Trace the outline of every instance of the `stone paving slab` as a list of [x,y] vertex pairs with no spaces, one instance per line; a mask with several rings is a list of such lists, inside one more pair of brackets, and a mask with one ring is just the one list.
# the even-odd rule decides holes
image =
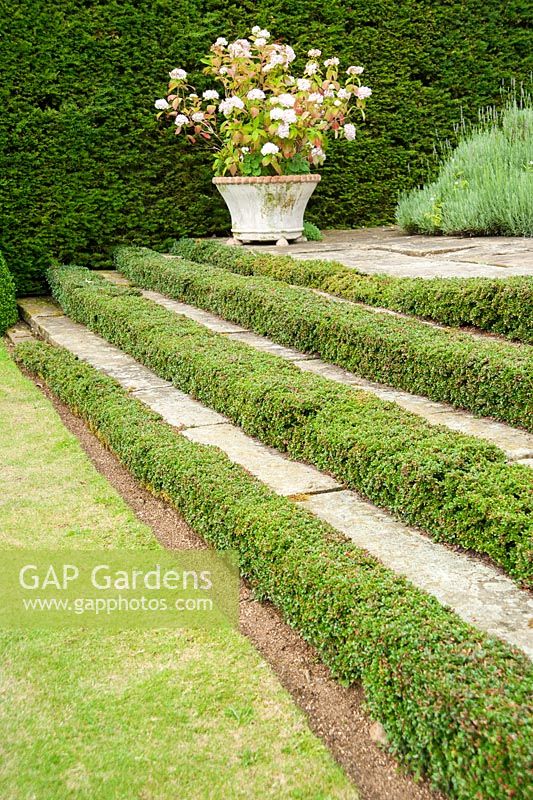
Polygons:
[[37,316],[63,316],[63,312],[59,306],[53,302],[52,298],[44,297],[27,297],[23,299],[23,305],[24,315],[30,319]]
[[235,339],[248,345],[258,350],[280,356],[290,361],[302,360],[302,355],[304,359],[313,359],[312,355],[301,354],[301,352],[289,347],[285,347],[274,342],[264,337],[249,331],[227,334],[228,338]]
[[[157,295],[158,304],[176,313],[185,315],[213,331],[217,333],[243,333],[247,332],[244,328],[240,326],[227,321],[215,315],[194,307],[165,297],[157,293],[149,291],[143,291],[143,295],[148,299],[154,300]],[[112,282],[116,282],[114,278]]]
[[171,384],[159,378],[155,379],[153,373],[142,365],[137,363],[130,364],[123,362],[117,358],[115,362],[109,360],[107,353],[103,352],[101,358],[96,358],[87,350],[80,347],[77,352],[78,357],[87,361],[110,377],[120,382],[122,386],[132,392],[157,388],[166,389],[170,388]]
[[115,284],[120,285],[129,286],[130,284],[129,280],[125,277],[117,274],[115,270],[96,270],[97,274],[98,274],[107,279],[112,280]]
[[443,545],[436,543],[416,530],[403,525],[376,507],[361,499],[353,492],[345,490],[334,494],[316,495],[298,503],[345,534],[358,546],[366,550],[396,572],[404,576],[421,588],[431,586],[430,592],[443,604],[452,607],[462,618],[493,636],[496,625],[499,637],[521,649],[533,659],[533,631],[528,625],[528,620],[533,620],[533,600],[527,592],[517,592],[512,580],[467,554],[452,551]]
[[[467,412],[442,403],[438,403],[424,397],[392,389],[377,383],[365,380],[354,374],[302,352],[278,346],[265,337],[259,337],[252,333],[241,328],[239,332],[239,338],[258,350],[266,350],[289,360],[303,371],[310,371],[341,383],[354,386],[396,404],[436,425],[442,425],[456,431],[490,441],[502,449],[509,460],[522,459],[533,455],[533,435],[494,420],[485,418],[478,418]],[[205,325],[212,330],[224,327],[224,320],[203,310],[200,317],[197,307],[171,300],[156,292],[150,291],[142,291],[143,296],[170,310],[188,317]],[[290,355],[284,355],[283,350],[288,350]]]
[[478,277],[505,278],[511,275],[533,275],[533,239],[526,237],[472,237],[405,235],[397,227],[378,227],[369,229],[325,231],[323,241],[296,244],[281,248],[271,245],[246,245],[253,251],[288,254],[301,259],[319,258],[337,261],[370,274],[387,274],[402,277]]
[[246,435],[243,431],[232,424],[228,423],[211,427],[200,427],[184,430],[182,434],[192,441],[207,445],[214,445],[223,451],[231,460],[244,468],[278,494],[285,496],[308,494],[342,488],[339,483],[329,476],[320,472],[314,468],[301,463],[284,459],[279,452]]
[[[127,390],[134,391],[158,387],[171,388],[171,384],[165,381],[146,368],[82,326],[66,317],[49,314],[30,316],[30,326],[37,333],[52,344],[67,348],[77,356],[121,383]],[[25,317],[31,315],[30,306],[24,298],[18,302]]]
[[417,235],[401,235],[387,236],[377,243],[375,239],[371,244],[364,244],[362,249],[376,249],[416,256],[435,256],[455,259],[459,261],[469,261],[481,259],[480,263],[498,265],[498,256],[520,254],[533,256],[533,241],[527,237],[459,237],[447,236],[437,237]]
[[5,334],[9,342],[14,346],[25,341],[31,341],[33,338],[29,326],[23,322],[17,322],[16,324],[8,329]]
[[425,256],[451,254],[457,253],[464,257],[466,250],[470,250],[475,246],[467,239],[455,237],[429,237],[407,236],[403,237],[393,236],[380,241],[379,237],[371,244],[367,244],[361,245],[362,249],[367,249],[386,250],[412,256]]
[[[356,269],[366,274],[378,275],[383,274],[399,277],[415,277],[427,279],[436,277],[447,278],[457,277],[462,278],[486,277],[491,278],[506,278],[512,275],[516,276],[533,275],[533,265],[518,264],[514,266],[505,266],[457,260],[457,254],[453,253],[454,261],[450,255],[439,257],[412,256],[375,249],[364,249],[358,250],[354,248],[340,252],[332,250],[321,252],[319,257],[328,260],[337,261],[348,267]],[[316,253],[290,251],[286,248],[279,248],[280,252],[291,255],[295,258],[304,260],[318,258]]]
[[[494,254],[490,256],[490,263],[495,266],[504,268],[511,274],[532,274],[533,256],[531,252],[517,252],[513,253]],[[477,255],[470,250],[465,256],[464,260],[482,265],[487,263],[487,256],[485,252]]]
[[134,393],[135,397],[140,400],[162,416],[169,424],[181,428],[194,428],[204,426],[222,425],[228,422],[227,418],[222,415],[203,405],[192,397],[169,385],[169,388],[159,387],[141,390]]
[[[201,425],[180,430],[190,440],[218,446],[236,463],[240,464],[279,494],[291,496],[312,514],[328,522],[395,571],[406,576],[419,588],[433,595],[463,618],[491,635],[503,639],[533,657],[530,625],[533,612],[533,606],[530,595],[516,586],[498,570],[475,558],[439,545],[415,529],[407,527],[352,492],[341,488],[333,479],[304,464],[291,461],[276,451],[248,437],[237,427],[219,420],[220,416],[202,405],[192,423]],[[45,314],[32,317],[30,303],[20,302],[33,329],[54,344],[60,344],[104,371],[111,356],[115,367],[121,360],[125,368],[143,366],[89,330],[65,317]],[[135,396],[149,407],[163,413],[163,418],[182,429],[184,414],[192,414],[199,404],[170,385],[158,386],[159,377],[152,372],[152,388],[135,392]],[[217,422],[211,425],[204,423],[213,413]],[[129,377],[117,379],[124,385]]]
[[505,424],[489,418],[477,418],[468,412],[453,408],[446,404],[430,400],[424,397],[397,390],[363,379],[348,371],[317,359],[292,362],[303,371],[313,372],[336,382],[349,385],[371,393],[386,401],[394,403],[409,411],[422,417],[432,424],[441,425],[461,433],[490,441],[504,451],[510,461],[525,459],[524,463],[531,466],[527,459],[533,456],[533,435]]

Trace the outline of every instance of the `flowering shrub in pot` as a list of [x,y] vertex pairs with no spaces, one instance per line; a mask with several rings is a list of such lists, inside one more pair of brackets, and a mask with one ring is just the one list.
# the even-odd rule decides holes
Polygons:
[[356,128],[349,115],[354,111],[364,118],[364,106],[372,90],[360,84],[363,67],[352,65],[340,77],[338,57],[323,58],[320,49],[309,50],[302,75],[297,76],[292,66],[297,54],[289,45],[271,41],[270,33],[255,26],[249,39],[239,39],[229,44],[225,38],[216,39],[204,61],[206,74],[213,78],[218,86],[199,95],[188,83],[185,69],[171,70],[168,96],[155,101],[158,117],[164,116],[174,122],[176,134],[186,135],[191,144],[205,142],[214,148],[214,181],[231,211],[233,236],[238,242],[253,241],[294,240],[302,236],[304,207],[321,177],[310,170],[325,162],[328,137],[356,139]]

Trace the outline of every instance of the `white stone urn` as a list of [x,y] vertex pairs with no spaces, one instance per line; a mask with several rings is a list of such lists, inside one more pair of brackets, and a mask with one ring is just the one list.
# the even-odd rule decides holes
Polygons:
[[319,174],[303,174],[299,175],[248,177],[214,177],[213,181],[226,203],[231,214],[233,243],[238,244],[252,242],[275,242],[282,245],[302,238],[304,212],[308,201],[321,178]]

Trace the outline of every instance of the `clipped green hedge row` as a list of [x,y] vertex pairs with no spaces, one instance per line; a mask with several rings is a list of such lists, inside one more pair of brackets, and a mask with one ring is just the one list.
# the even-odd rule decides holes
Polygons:
[[13,279],[2,253],[0,251],[0,336],[4,334],[7,329],[16,322],[18,318],[18,314],[15,295],[15,287]]
[[424,774],[456,800],[526,798],[532,728],[528,705],[533,689],[533,672],[526,658],[461,621],[434,598],[421,592],[287,499],[278,497],[216,449],[188,441],[114,382],[64,351],[39,342],[17,346],[16,359],[38,377],[64,402],[85,420],[133,474],[155,494],[172,503],[200,535],[220,550],[234,548],[239,554],[241,571],[261,598],[269,599],[282,611],[284,618],[314,645],[335,675],[347,682],[362,681],[370,713],[383,723],[394,751],[410,769]]
[[270,337],[280,344],[292,346],[321,357],[366,378],[437,400],[448,402],[481,415],[491,416],[533,430],[533,351],[529,347],[492,340],[482,341],[468,334],[434,328],[415,320],[400,318],[318,296],[311,290],[293,287],[268,278],[236,275],[217,268],[177,259],[172,259],[145,249],[117,248],[115,265],[143,288],[155,289],[204,308]]
[[201,325],[138,296],[131,289],[113,286],[88,270],[71,268],[52,270],[49,275],[53,293],[68,315],[92,329],[177,386],[228,417],[264,442],[327,471],[385,508],[426,529],[434,538],[486,553],[515,577],[527,583],[531,578],[531,528],[533,516],[530,469],[517,465],[506,465],[504,454],[491,444],[434,426],[391,403],[309,373],[304,373],[288,361],[211,332]]
[[241,274],[272,277],[292,284],[316,288],[347,299],[422,317],[450,326],[473,326],[533,345],[533,277],[512,277],[501,279],[477,278],[440,278],[426,279],[364,274],[337,262],[316,259],[298,260],[289,256],[266,253],[255,253],[237,248],[231,248],[211,240],[182,239],[174,243],[171,252],[192,261],[209,264]]
[[17,0],[11,13],[0,15],[2,50],[0,89],[0,244],[15,275],[19,292],[31,293],[43,286],[44,272],[53,259],[89,264],[99,255],[101,265],[113,244],[129,242],[159,246],[174,237],[228,231],[230,217],[216,188],[210,184],[212,154],[208,148],[192,147],[155,122],[153,102],[165,92],[168,71],[178,66],[188,70],[191,82],[202,91],[209,86],[201,60],[216,37],[236,38],[246,36],[255,24],[268,29],[274,38],[294,46],[298,56],[294,69],[303,70],[308,49],[318,47],[328,56],[339,55],[343,70],[350,64],[363,64],[365,82],[374,89],[365,124],[358,125],[357,142],[333,141],[309,210],[309,220],[329,229],[391,222],[399,193],[428,180],[428,161],[435,165],[434,140],[455,140],[454,128],[463,115],[474,120],[480,107],[500,100],[501,82],[526,81],[533,70],[533,55],[529,35],[529,10],[526,0],[449,0],[439,3],[429,0],[338,0],[268,0],[238,3],[233,0],[54,0]]

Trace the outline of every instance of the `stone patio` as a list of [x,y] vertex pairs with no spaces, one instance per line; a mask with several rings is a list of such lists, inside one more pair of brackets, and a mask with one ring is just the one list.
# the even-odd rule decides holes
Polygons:
[[260,252],[274,252],[280,254],[288,254],[301,259],[321,258],[337,261],[366,273],[375,274],[384,273],[400,277],[482,277],[497,278],[513,276],[533,275],[533,238],[517,237],[435,237],[402,234],[397,227],[379,227],[365,229],[332,231],[325,231],[323,241],[294,244],[287,247],[278,247],[274,245],[252,245],[247,248]]

